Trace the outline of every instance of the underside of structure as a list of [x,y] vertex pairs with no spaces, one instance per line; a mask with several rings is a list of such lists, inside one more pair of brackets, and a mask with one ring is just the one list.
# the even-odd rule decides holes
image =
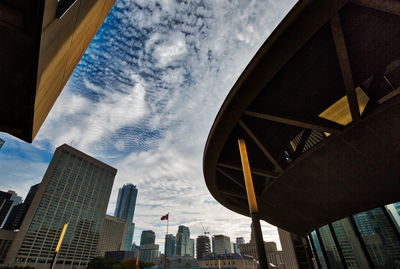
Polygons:
[[209,135],[204,154],[204,174],[207,186],[215,199],[228,208],[243,215],[249,215],[248,206],[237,140],[243,137],[246,141],[261,218],[272,224],[294,233],[305,234],[323,225],[358,212],[400,200],[400,135],[400,38],[400,1],[390,0],[316,1],[302,0],[296,5],[258,51],[230,92],[219,112]]

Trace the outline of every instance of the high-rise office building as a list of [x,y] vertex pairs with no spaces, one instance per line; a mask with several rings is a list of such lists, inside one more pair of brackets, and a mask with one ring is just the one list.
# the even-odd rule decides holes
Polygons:
[[160,260],[159,245],[157,244],[147,244],[142,246],[140,246],[140,260],[144,262],[151,263],[155,263]]
[[155,242],[155,235],[154,231],[150,230],[144,230],[146,231],[142,231],[140,243],[140,246],[148,244],[154,244]]
[[35,195],[18,233],[11,246],[5,262],[17,266],[32,266],[39,269],[49,267],[64,223],[69,223],[58,257],[56,268],[85,268],[90,260],[95,257],[101,231],[113,183],[117,170],[65,144],[56,149],[51,162]]
[[3,229],[10,230],[15,230],[19,229],[21,225],[27,211],[32,202],[34,196],[37,190],[38,190],[39,184],[35,184],[37,185],[32,186],[29,191],[27,196],[22,204],[19,204],[13,207],[3,226]]
[[178,231],[176,237],[176,255],[180,256],[191,255],[192,255],[190,237],[190,231],[188,227],[181,225],[178,227]]
[[214,236],[213,237],[214,241],[213,241],[215,245],[213,250],[215,254],[228,254],[232,253],[230,237],[223,235],[216,235]]
[[124,240],[125,240],[128,227],[127,223],[125,220],[112,216],[106,215],[104,221],[103,227],[100,236],[97,255],[102,257],[108,251],[116,251],[123,250],[124,246]]
[[211,253],[210,239],[209,237],[205,235],[200,235],[202,236],[198,236],[196,240],[196,255],[197,259],[201,259],[206,255]]
[[133,220],[136,203],[137,195],[138,191],[135,185],[130,184],[126,184],[121,188],[119,189],[116,209],[115,210],[114,216],[123,219],[127,221],[128,225],[128,229],[125,240],[124,249],[128,251],[131,249],[134,231],[134,225]]
[[3,228],[7,220],[10,215],[10,214],[14,207],[22,203],[22,197],[18,196],[16,192],[11,190],[10,190],[6,193],[10,193],[11,195],[10,199],[12,202],[11,206],[8,211],[2,223],[0,223],[0,227]]
[[175,255],[175,249],[176,239],[174,235],[172,234],[167,234],[165,238],[165,256],[166,254],[168,258],[169,257]]
[[196,256],[195,255],[195,240],[193,239],[189,239],[189,255],[192,257]]
[[243,237],[237,237],[236,240],[236,245],[237,253],[240,254],[240,245],[245,244],[245,241]]
[[159,257],[159,245],[155,243],[155,235],[154,231],[150,230],[144,230],[146,231],[142,231],[140,245],[140,260],[144,262],[155,262]]

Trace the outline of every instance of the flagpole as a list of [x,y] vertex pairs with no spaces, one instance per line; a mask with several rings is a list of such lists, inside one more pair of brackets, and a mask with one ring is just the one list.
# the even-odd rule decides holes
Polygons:
[[167,267],[167,237],[168,233],[169,219],[169,211],[167,214],[167,230],[165,238],[165,242],[164,257],[164,268],[166,269]]

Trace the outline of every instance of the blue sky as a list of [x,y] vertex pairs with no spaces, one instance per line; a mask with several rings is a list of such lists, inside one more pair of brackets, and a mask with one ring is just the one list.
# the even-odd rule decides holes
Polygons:
[[[137,184],[139,191],[135,217],[136,227],[134,241],[138,242],[143,229],[153,229],[162,250],[165,228],[158,218],[170,211],[170,231],[175,233],[179,224],[190,226],[192,238],[202,233],[201,222],[213,234],[225,234],[231,237],[244,236],[247,242],[250,236],[250,220],[226,209],[217,203],[207,190],[202,173],[202,155],[207,136],[213,121],[224,99],[239,76],[261,45],[294,4],[295,0],[235,1],[177,1],[117,0],[116,4],[89,47],[55,104],[33,143],[28,144],[4,133],[0,135],[6,142],[0,153],[0,190],[12,189],[25,196],[30,186],[40,181],[56,147],[66,143],[111,165],[118,169],[108,209],[109,214],[114,212],[118,188],[125,183]],[[265,241],[278,240],[276,229],[268,224],[263,224]]]

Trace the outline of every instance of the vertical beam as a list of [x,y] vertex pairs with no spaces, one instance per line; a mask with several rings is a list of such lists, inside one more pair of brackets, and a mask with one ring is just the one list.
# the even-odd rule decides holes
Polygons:
[[241,127],[247,134],[257,146],[270,161],[279,172],[283,172],[283,168],[280,165],[275,159],[272,155],[258,139],[254,134],[242,120],[239,120],[239,124]]
[[256,250],[260,266],[260,268],[265,269],[269,268],[265,249],[264,242],[260,222],[259,211],[253,184],[251,172],[247,152],[245,141],[242,139],[238,140],[240,154],[245,182],[247,195],[248,198],[249,208],[251,214],[253,231],[255,236]]
[[353,122],[357,122],[361,120],[360,114],[356,92],[351,68],[348,56],[347,49],[344,38],[343,32],[339,15],[335,15],[330,22],[332,34],[336,49],[339,64],[348,100],[350,110]]
[[318,268],[322,268],[318,255],[313,239],[311,235],[311,234],[310,232],[307,236],[309,241],[311,245],[312,251],[313,256],[317,263]]

